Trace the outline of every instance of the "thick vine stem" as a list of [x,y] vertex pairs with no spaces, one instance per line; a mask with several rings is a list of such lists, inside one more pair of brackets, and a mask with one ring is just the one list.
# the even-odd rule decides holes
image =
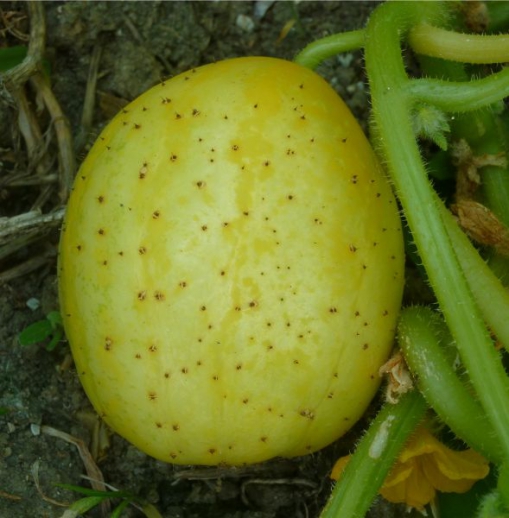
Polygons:
[[471,290],[482,312],[485,321],[502,345],[509,351],[509,293],[504,287],[471,243],[468,238],[458,226],[451,214],[436,195],[437,203],[441,208],[443,218],[449,236],[457,253],[458,258]]
[[333,490],[331,497],[319,518],[363,518],[409,436],[423,418],[427,407],[425,400],[417,391],[411,391],[400,398],[397,404],[386,404],[372,422],[368,430],[359,443],[354,454],[348,463],[341,477]]
[[420,390],[430,405],[447,425],[470,446],[492,461],[500,464],[502,460],[500,446],[482,408],[459,378],[453,368],[451,359],[447,357],[445,349],[452,341],[446,325],[438,315],[428,307],[411,307],[402,311],[398,326],[398,342],[407,363],[417,381]]
[[486,107],[501,100],[501,92],[509,92],[509,66],[501,71],[477,80],[462,82],[449,81],[430,78],[414,79],[407,84],[408,94],[417,100],[431,104],[440,109],[449,112],[466,112]]
[[413,236],[429,278],[465,366],[490,422],[500,441],[502,458],[509,460],[509,382],[478,307],[474,300],[448,235],[413,134],[410,114],[414,100],[407,91],[408,78],[403,63],[400,44],[403,33],[422,20],[422,11],[429,3],[384,3],[373,14],[368,24],[365,51],[366,66],[370,83],[374,117],[381,152],[386,163]]
[[307,46],[295,57],[293,61],[301,65],[313,70],[324,60],[342,53],[360,49],[364,43],[365,30],[358,30],[336,34],[317,40]]
[[486,35],[464,34],[423,23],[419,23],[412,27],[409,33],[408,40],[412,48],[416,53],[439,58],[452,60],[457,62],[483,64],[504,63],[508,61],[509,51],[509,35]]

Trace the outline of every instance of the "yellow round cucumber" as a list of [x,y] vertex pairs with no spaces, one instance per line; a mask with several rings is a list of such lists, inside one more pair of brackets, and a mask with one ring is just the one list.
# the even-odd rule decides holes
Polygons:
[[149,455],[170,463],[211,465],[256,463],[276,456],[291,457],[317,451],[342,435],[360,418],[380,385],[378,370],[391,351],[403,285],[403,243],[397,204],[371,147],[349,109],[328,84],[314,72],[282,59],[259,57],[232,59],[196,68],[153,87],[122,110],[102,132],[77,174],[61,237],[59,264],[59,285],[62,316],[80,380],[96,411],[112,429]]

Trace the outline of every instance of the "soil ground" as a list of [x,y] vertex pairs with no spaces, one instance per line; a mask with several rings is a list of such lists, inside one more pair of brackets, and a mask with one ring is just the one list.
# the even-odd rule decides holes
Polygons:
[[[89,68],[95,46],[101,47],[97,95],[92,128],[87,131],[78,162],[118,105],[132,99],[161,80],[195,66],[230,57],[250,55],[273,56],[290,59],[309,42],[326,35],[363,26],[377,2],[159,2],[44,2],[47,29],[46,58],[50,68],[51,85],[76,139],[82,134],[81,119]],[[69,360],[69,349],[65,342],[49,353],[43,344],[21,347],[17,336],[27,326],[58,307],[55,252],[58,241],[58,231],[0,261],[0,272],[39,254],[50,257],[35,270],[0,285],[0,417],[0,517],[54,518],[62,516],[68,504],[79,497],[54,485],[60,483],[89,486],[82,478],[84,466],[76,447],[52,435],[38,434],[35,425],[49,426],[90,443],[93,433],[84,416],[94,414]],[[297,459],[275,461],[235,471],[176,467],[150,459],[116,435],[110,436],[110,446],[98,463],[106,482],[119,489],[129,490],[153,503],[165,518],[317,518],[333,486],[327,476],[335,460],[352,448],[365,420],[345,438],[321,452]],[[327,61],[319,70],[342,96],[366,128],[368,101],[361,53],[354,53]],[[9,164],[5,159],[0,165],[0,217],[24,213],[39,193],[35,188],[2,187],[1,178]],[[0,100],[0,149],[3,156],[24,151],[16,130],[18,116],[12,106]],[[2,13],[20,13],[19,31],[28,33],[28,23],[23,18],[28,5],[23,2],[1,2]],[[404,509],[379,501],[369,514],[373,518],[401,516]],[[2,30],[1,46],[21,44],[11,32]],[[122,516],[142,516],[141,512],[130,506]],[[297,20],[288,34],[282,36],[282,30],[291,19]],[[102,516],[97,509],[86,516]]]

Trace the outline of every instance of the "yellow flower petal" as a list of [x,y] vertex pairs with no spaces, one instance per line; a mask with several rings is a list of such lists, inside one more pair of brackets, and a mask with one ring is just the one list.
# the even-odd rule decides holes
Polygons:
[[[489,471],[489,462],[473,450],[456,451],[452,450],[436,439],[425,426],[421,426],[416,431],[401,453],[397,461],[391,470],[380,490],[380,494],[389,501],[395,503],[403,503],[422,511],[427,504],[433,500],[437,491],[462,493],[468,491],[476,481],[486,477]],[[335,465],[330,477],[337,480],[341,475],[351,456],[347,456],[339,459]]]
[[449,449],[442,445],[442,448],[431,455],[427,459],[423,459],[423,470],[429,480],[433,482],[434,486],[441,491],[446,492],[456,492],[460,493],[468,491],[476,481],[481,479],[487,476],[489,472],[489,466],[488,461],[479,454],[473,450],[455,451]]
[[341,457],[335,464],[330,475],[330,478],[337,481],[339,479],[351,457],[351,455],[346,455],[348,456]]
[[435,490],[446,492],[455,492],[460,493],[468,491],[476,481],[485,477],[489,471],[489,464],[483,457],[473,450],[455,451],[447,447],[435,438],[426,427],[421,426],[404,448],[381,489],[380,492],[388,501],[404,503],[420,510],[435,497]]
[[[398,483],[394,483],[390,486],[385,483],[379,491],[382,496],[389,501],[395,503],[404,503],[419,510],[423,510],[425,505],[429,503],[435,496],[435,490],[428,480],[423,477],[419,469],[414,469],[409,474],[407,478]],[[387,477],[389,481],[391,476]]]
[[444,446],[423,426],[418,428],[405,446],[398,459],[399,462],[405,462],[414,457],[419,457],[423,455],[432,453]]
[[405,482],[417,468],[415,459],[411,459],[406,463],[396,462],[392,468],[389,474],[384,482],[383,486],[388,488]]

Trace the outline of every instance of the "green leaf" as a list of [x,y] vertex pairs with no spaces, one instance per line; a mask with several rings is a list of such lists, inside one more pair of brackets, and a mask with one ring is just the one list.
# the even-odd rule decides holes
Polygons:
[[125,491],[102,491],[69,484],[55,483],[55,486],[72,491],[83,494],[87,496],[94,496],[103,498],[122,498],[135,499],[135,497],[132,493]]
[[19,341],[22,346],[32,345],[40,342],[52,335],[53,329],[51,324],[49,320],[45,319],[34,323],[25,328],[19,335]]
[[52,311],[47,315],[45,320],[38,321],[30,325],[21,332],[19,336],[19,341],[21,345],[32,345],[40,342],[48,338],[52,338],[46,347],[46,350],[51,351],[56,347],[62,338],[64,333],[61,316],[58,311]]
[[149,518],[162,518],[162,516],[155,507],[151,504],[146,503],[145,505],[144,503],[142,510],[146,517]]
[[61,315],[59,311],[53,311],[49,313],[48,313],[46,317],[47,319],[51,324],[54,330],[62,326],[62,320]]
[[416,105],[412,120],[413,124],[413,128],[416,136],[426,138],[433,141],[436,144],[443,150],[447,150],[448,145],[445,133],[450,133],[450,127],[448,121],[447,115],[436,107],[424,103],[420,103]]
[[61,330],[57,330],[59,331],[55,331],[51,340],[46,347],[46,350],[51,352],[52,351],[53,351],[60,341],[63,335],[63,331]]
[[[0,73],[4,73],[21,64],[25,58],[27,54],[27,46],[14,46],[0,49]],[[51,70],[50,65],[48,60],[44,59],[42,61],[42,70],[49,78]]]
[[110,516],[110,518],[120,518],[122,511],[129,505],[130,501],[128,500],[123,500],[113,511]]
[[0,49],[0,73],[3,73],[17,66],[23,61],[27,54],[27,46],[14,46]]
[[490,493],[483,497],[481,504],[475,518],[506,518],[508,514],[503,504],[502,499],[500,495],[497,491],[493,491],[495,492]]
[[73,511],[77,513],[76,516],[77,516],[86,512],[100,504],[105,498],[103,497],[97,497],[91,496],[93,497],[86,497],[76,501],[68,508],[69,511]]

